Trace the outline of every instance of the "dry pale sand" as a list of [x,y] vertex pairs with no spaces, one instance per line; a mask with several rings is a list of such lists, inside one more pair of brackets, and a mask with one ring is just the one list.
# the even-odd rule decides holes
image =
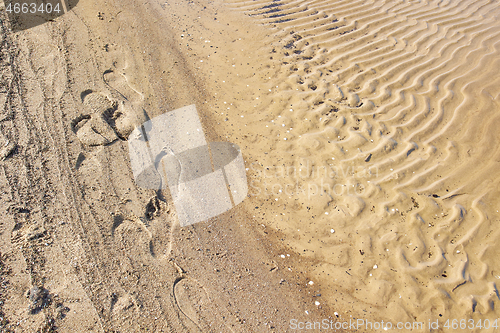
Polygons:
[[[81,0],[71,12],[43,25],[13,34],[2,10],[0,148],[0,208],[0,313],[1,331],[120,332],[289,332],[289,321],[358,320],[426,323],[439,320],[442,332],[484,331],[477,328],[444,329],[445,320],[495,320],[498,316],[500,267],[498,238],[500,159],[500,6],[494,1],[198,1],[137,2],[129,0],[100,2]],[[249,196],[241,205],[211,220],[182,228],[176,224],[175,209],[167,192],[137,188],[130,167],[126,138],[135,127],[156,115],[195,103],[209,141],[230,141],[240,146],[248,169]]]

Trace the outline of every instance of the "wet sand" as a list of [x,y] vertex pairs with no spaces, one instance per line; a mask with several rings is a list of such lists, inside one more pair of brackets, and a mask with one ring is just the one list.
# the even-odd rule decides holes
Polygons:
[[[174,5],[174,11],[155,3],[141,4],[122,2],[80,2],[74,10],[52,22],[15,34],[10,33],[4,20],[2,70],[7,92],[2,95],[6,103],[2,113],[2,147],[11,148],[1,163],[2,206],[4,210],[1,221],[2,282],[8,287],[1,293],[2,331],[30,332],[53,329],[62,332],[154,331],[159,332],[285,332],[291,318],[305,316],[305,311],[310,311],[310,318],[328,316],[326,309],[314,310],[313,295],[318,294],[317,288],[307,287],[307,277],[294,263],[306,262],[292,252],[287,265],[277,259],[286,249],[276,245],[280,233],[264,230],[241,206],[206,222],[180,229],[176,221],[175,210],[166,192],[138,188],[134,182],[129,160],[127,136],[134,127],[155,116],[186,105],[196,104],[208,139],[212,141],[225,141],[225,134],[207,103],[218,89],[198,67],[199,61],[183,42],[177,16],[184,12],[201,16],[204,6],[185,3]],[[197,41],[205,33],[220,33],[219,27],[196,26]],[[234,33],[225,23],[219,23],[227,31]]]

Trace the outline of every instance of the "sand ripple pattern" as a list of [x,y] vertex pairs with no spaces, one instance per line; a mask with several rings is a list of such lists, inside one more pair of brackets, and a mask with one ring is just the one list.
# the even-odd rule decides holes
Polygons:
[[280,59],[281,69],[269,84],[271,89],[254,113],[255,126],[259,126],[264,148],[253,154],[254,187],[274,217],[269,223],[287,234],[289,246],[320,261],[318,272],[334,272],[334,283],[352,297],[369,305],[372,313],[382,317],[425,321],[429,318],[494,318],[498,317],[500,266],[498,245],[500,157],[500,7],[496,1],[234,1],[227,1],[229,7],[244,12],[277,34],[272,57]]

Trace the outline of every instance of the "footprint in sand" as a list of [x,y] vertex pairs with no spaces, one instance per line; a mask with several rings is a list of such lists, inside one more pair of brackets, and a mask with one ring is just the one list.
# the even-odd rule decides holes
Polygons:
[[[225,320],[209,297],[204,287],[194,278],[186,274],[184,270],[172,260],[169,260],[177,272],[178,276],[173,284],[172,288],[175,306],[178,312],[178,316],[187,332],[232,332],[231,328],[225,324]],[[161,256],[155,255],[152,248],[155,237],[165,238],[167,235],[157,235],[157,229],[153,226],[151,231],[141,220],[136,217],[123,217],[119,216],[115,220],[113,227],[113,236],[124,252],[133,254],[133,259],[136,263],[150,265],[152,260],[166,259],[169,255],[168,252]],[[126,294],[113,300],[111,307],[111,312],[114,318],[121,318],[135,310],[135,301],[130,295]],[[133,276],[128,274],[129,279],[126,281],[132,283],[136,283],[139,281],[131,280]],[[126,270],[127,265],[123,265],[124,269]],[[127,271],[122,272],[125,276]],[[162,262],[167,264],[167,260]]]
[[112,228],[112,233],[115,240],[126,253],[134,253],[134,261],[146,264],[154,258],[153,252],[153,236],[147,227],[139,218],[130,216],[128,217],[116,216]]
[[122,73],[115,69],[109,69],[104,72],[103,75],[104,82],[109,86],[113,98],[117,100],[117,110],[110,116],[111,124],[120,138],[126,140],[134,128],[135,128],[145,122],[148,118],[142,106],[144,99],[144,95],[131,86],[125,74]]
[[88,108],[88,112],[74,119],[72,123],[72,128],[81,142],[88,146],[96,146],[109,144],[119,139],[126,140],[134,128],[140,125],[147,120],[147,116],[142,107],[144,96],[130,85],[125,75],[120,73],[116,70],[108,70],[103,73],[104,82],[109,86],[110,90],[109,97],[105,94],[100,93],[89,90],[82,92],[81,96],[83,104]]
[[[183,316],[181,316],[185,326],[189,328],[191,332],[228,332],[232,331],[229,327],[224,324],[224,319],[208,296],[208,294],[200,283],[193,278],[187,276],[182,272],[180,272],[181,275],[174,284],[174,299],[176,304]],[[179,268],[176,264],[177,268],[179,271]]]
[[[172,264],[177,272],[178,276],[172,286],[174,301],[184,326],[191,332],[231,332],[231,328],[226,325],[224,319],[210,298],[204,287],[194,278],[190,276],[172,259],[168,260],[171,254],[175,224],[165,227],[165,220],[151,220],[147,226],[140,218],[133,216],[116,216],[112,228],[113,237],[124,252],[134,254],[134,261],[141,263],[148,264],[153,260],[167,260]],[[129,309],[131,303],[128,299],[123,307]]]
[[106,115],[113,112],[115,105],[105,95],[88,90],[81,93],[83,104],[88,108],[88,112],[74,119],[71,125],[73,130],[81,142],[86,145],[91,146],[105,145],[113,142],[118,139],[116,133],[107,121]]
[[161,260],[169,257],[172,250],[174,241],[173,234],[176,227],[175,220],[172,216],[172,211],[169,205],[165,201],[161,200],[155,194],[146,205],[144,215],[139,217],[132,213],[115,215],[113,224],[111,230],[113,236],[122,247],[128,251],[139,253],[148,260],[156,259]]

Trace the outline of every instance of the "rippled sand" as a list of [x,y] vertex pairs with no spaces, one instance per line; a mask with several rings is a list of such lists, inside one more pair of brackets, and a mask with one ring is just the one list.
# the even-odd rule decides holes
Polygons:
[[242,53],[227,63],[241,68],[253,83],[244,97],[238,95],[239,111],[228,108],[221,98],[213,107],[228,116],[228,127],[240,141],[247,155],[252,199],[246,201],[256,220],[283,233],[283,242],[301,255],[315,260],[309,274],[322,283],[324,299],[346,319],[351,315],[363,318],[422,321],[465,318],[492,319],[498,316],[500,265],[497,226],[499,222],[500,138],[500,7],[494,1],[226,1],[235,12],[242,12],[271,33],[263,43],[253,40],[252,64],[261,64],[258,70],[244,70],[248,62]]

